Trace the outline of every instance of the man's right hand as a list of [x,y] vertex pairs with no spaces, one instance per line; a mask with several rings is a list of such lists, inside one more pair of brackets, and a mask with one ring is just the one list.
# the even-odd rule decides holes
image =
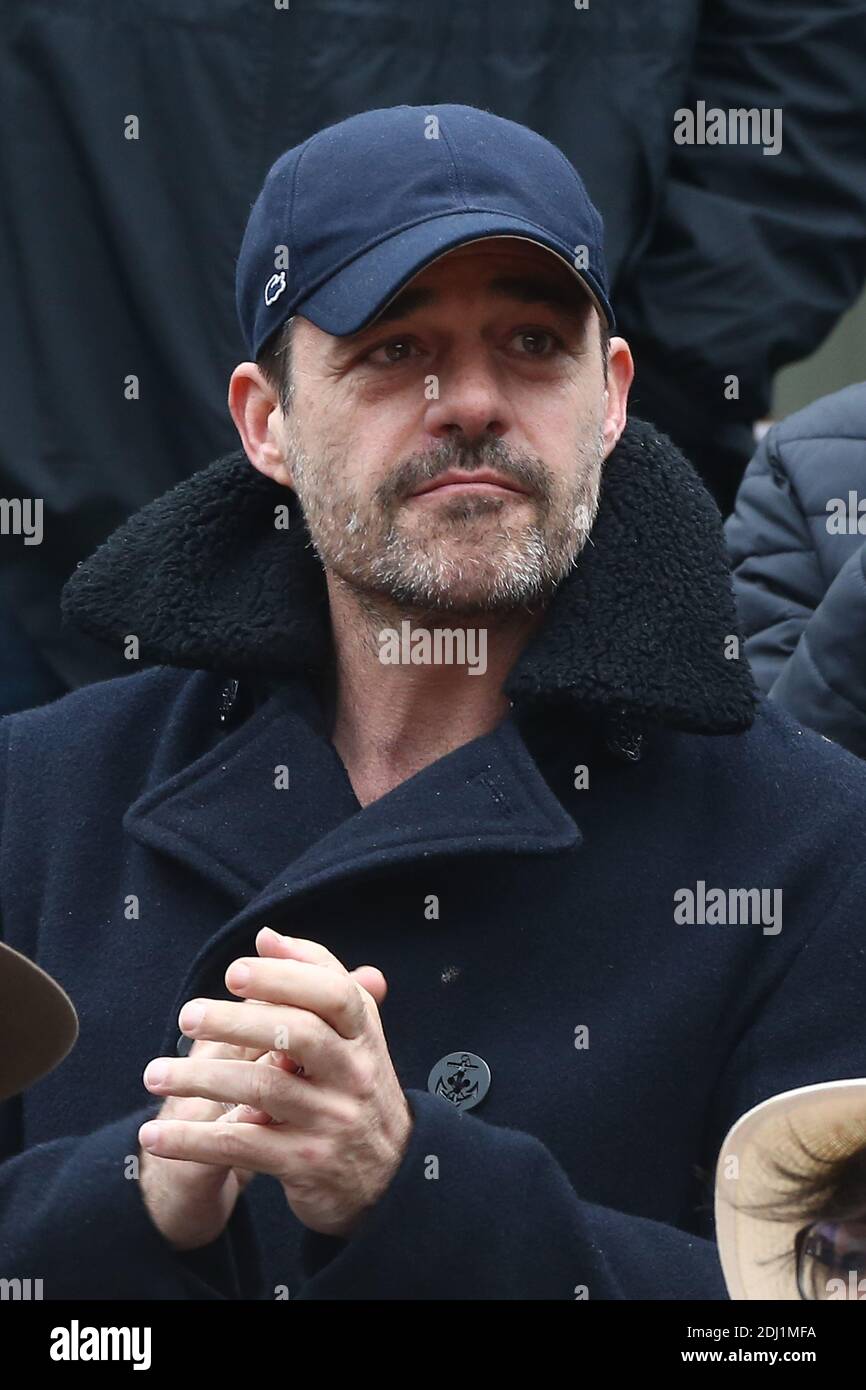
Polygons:
[[[141,1195],[151,1220],[166,1240],[179,1252],[202,1248],[218,1238],[231,1218],[236,1202],[254,1174],[249,1171],[184,1160],[162,1158],[139,1148],[139,1175]],[[339,960],[317,944],[296,939],[290,941],[265,927],[256,937],[257,952],[263,956],[309,960],[352,974],[381,1003],[387,990],[380,971],[364,965],[349,973]],[[167,1096],[156,1118],[193,1120],[205,1123],[269,1123],[271,1116],[242,1105],[227,1113],[219,1102],[200,1098]],[[265,1053],[225,1043],[196,1039],[188,1055],[286,1065],[297,1068],[284,1054]],[[256,1007],[258,1002],[248,999],[238,1006]]]

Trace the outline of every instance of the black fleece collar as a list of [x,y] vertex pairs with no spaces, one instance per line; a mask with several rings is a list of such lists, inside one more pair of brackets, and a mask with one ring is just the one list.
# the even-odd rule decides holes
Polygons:
[[[642,421],[632,419],[604,467],[600,507],[591,538],[574,569],[556,592],[545,620],[511,671],[503,689],[518,711],[539,712],[550,702],[639,724],[654,723],[703,734],[740,732],[752,723],[757,693],[746,659],[726,656],[726,640],[739,634],[720,515],[698,477],[670,440]],[[64,619],[121,650],[130,634],[138,637],[141,660],[269,681],[321,672],[331,653],[330,622],[324,573],[294,494],[256,472],[241,449],[212,463],[137,512],[76,570],[62,592]],[[274,527],[275,508],[289,506],[289,530]]]

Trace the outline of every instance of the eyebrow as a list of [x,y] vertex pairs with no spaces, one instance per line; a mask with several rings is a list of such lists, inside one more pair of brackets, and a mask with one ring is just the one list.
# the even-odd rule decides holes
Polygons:
[[[527,304],[542,304],[582,325],[586,320],[591,301],[588,294],[576,279],[570,286],[543,277],[522,275],[497,277],[488,282],[486,288],[497,297]],[[386,323],[410,316],[419,309],[435,303],[441,296],[429,287],[410,287],[401,292],[368,326],[352,337],[353,342],[377,331]]]

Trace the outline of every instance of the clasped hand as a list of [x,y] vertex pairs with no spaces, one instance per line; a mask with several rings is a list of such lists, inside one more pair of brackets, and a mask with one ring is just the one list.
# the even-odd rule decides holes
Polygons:
[[255,941],[260,956],[235,960],[226,972],[226,985],[242,1002],[201,998],[187,1002],[178,1017],[183,1034],[225,1046],[211,1050],[195,1044],[187,1057],[161,1057],[149,1062],[143,1077],[153,1095],[200,1098],[222,1103],[219,1115],[210,1107],[205,1119],[172,1118],[171,1102],[139,1131],[139,1141],[148,1155],[182,1162],[187,1174],[193,1165],[206,1165],[240,1174],[268,1173],[280,1181],[290,1208],[305,1226],[320,1233],[347,1238],[384,1193],[401,1161],[412,1127],[412,1114],[390,1058],[378,1009],[388,987],[380,971],[365,965],[352,973],[320,943],[283,937],[265,927]]

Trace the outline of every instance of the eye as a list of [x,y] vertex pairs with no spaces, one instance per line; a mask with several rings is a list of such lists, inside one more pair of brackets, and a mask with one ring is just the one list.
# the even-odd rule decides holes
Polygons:
[[538,328],[521,329],[514,335],[512,342],[517,341],[523,344],[525,350],[517,354],[537,358],[547,358],[553,356],[564,348],[563,340],[550,330]]
[[364,360],[378,366],[385,366],[398,365],[411,359],[409,355],[413,348],[413,344],[409,339],[400,337],[388,341],[371,350],[366,356]]

